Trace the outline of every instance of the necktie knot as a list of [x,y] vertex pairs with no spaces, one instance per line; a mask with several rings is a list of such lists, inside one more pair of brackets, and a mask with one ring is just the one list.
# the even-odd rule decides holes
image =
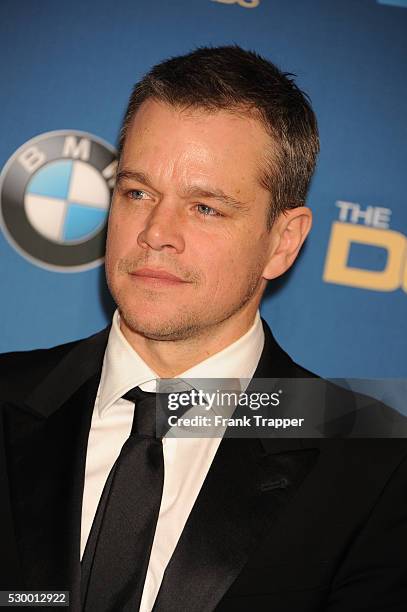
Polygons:
[[[169,417],[174,416],[180,417],[189,409],[195,405],[192,399],[192,394],[193,390],[168,393],[160,392],[161,393],[145,392],[139,387],[135,387],[123,395],[123,399],[133,402],[135,406],[132,426],[130,436],[142,436],[162,439],[171,427],[169,423]],[[179,403],[176,409],[170,408],[169,403],[170,396],[175,403],[181,395],[183,401]]]
[[130,435],[133,436],[135,435],[156,438],[156,412],[157,394],[155,393],[143,391],[140,387],[135,387],[126,393],[122,398],[134,403],[135,406],[132,426]]

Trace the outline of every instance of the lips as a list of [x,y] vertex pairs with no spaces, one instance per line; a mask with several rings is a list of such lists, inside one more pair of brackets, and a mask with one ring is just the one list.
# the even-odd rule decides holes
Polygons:
[[166,281],[182,283],[187,282],[182,279],[164,270],[158,269],[143,268],[131,273],[132,276],[148,279],[154,279]]

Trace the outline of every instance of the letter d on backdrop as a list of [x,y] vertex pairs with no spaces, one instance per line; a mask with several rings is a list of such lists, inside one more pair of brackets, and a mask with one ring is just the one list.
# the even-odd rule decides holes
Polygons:
[[[407,272],[403,273],[406,251],[406,239],[402,233],[391,230],[378,229],[349,223],[333,222],[332,227],[330,241],[327,254],[323,276],[323,280],[327,282],[379,291],[393,291],[403,285],[403,289],[407,292]],[[372,271],[348,266],[350,248],[352,243],[358,243],[387,249],[387,258],[385,268],[379,271]]]

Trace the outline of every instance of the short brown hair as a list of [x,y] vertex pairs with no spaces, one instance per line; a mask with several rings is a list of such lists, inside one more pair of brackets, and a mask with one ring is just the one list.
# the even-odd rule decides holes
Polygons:
[[265,152],[268,161],[260,179],[262,184],[271,194],[271,203],[268,219],[269,228],[280,213],[287,209],[301,206],[305,201],[319,150],[319,138],[316,118],[306,94],[298,88],[293,79],[294,74],[281,72],[274,64],[252,51],[248,51],[236,46],[202,47],[186,55],[171,58],[156,65],[134,86],[125,115],[120,135],[119,150],[121,154],[129,125],[141,104],[149,98],[180,108],[201,108],[208,111],[227,110],[234,112],[251,113],[261,121],[276,147],[272,155]]

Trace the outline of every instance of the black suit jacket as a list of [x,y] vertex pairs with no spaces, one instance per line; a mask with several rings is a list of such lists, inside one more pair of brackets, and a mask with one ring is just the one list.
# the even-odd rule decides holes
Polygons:
[[[154,612],[236,612],[249,610],[279,612],[362,612],[401,612],[407,610],[407,439],[234,439],[224,437],[168,566],[154,608]],[[0,580],[1,589],[70,590],[72,611],[80,611],[80,523],[87,441],[108,333],[108,328],[90,338],[51,349],[9,354],[0,358],[2,409],[0,423],[0,534],[2,566]],[[313,376],[293,362],[277,344],[265,323],[265,347],[254,377],[263,378],[296,378]]]

